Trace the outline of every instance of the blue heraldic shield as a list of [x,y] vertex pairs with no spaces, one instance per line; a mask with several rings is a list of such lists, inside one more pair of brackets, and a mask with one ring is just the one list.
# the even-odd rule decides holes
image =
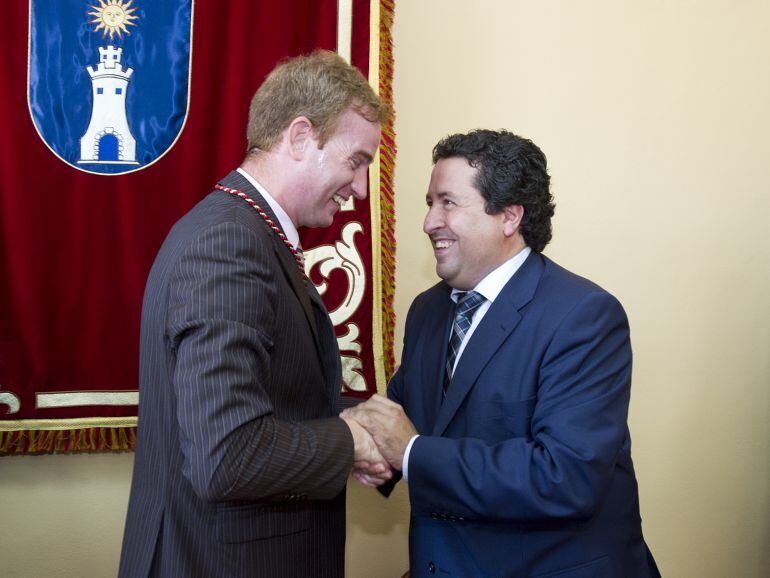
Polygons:
[[50,150],[59,158],[73,167],[91,173],[115,175],[139,170],[152,164],[168,152],[181,134],[188,111],[191,61],[192,0],[30,0],[28,99],[30,112],[37,131]]

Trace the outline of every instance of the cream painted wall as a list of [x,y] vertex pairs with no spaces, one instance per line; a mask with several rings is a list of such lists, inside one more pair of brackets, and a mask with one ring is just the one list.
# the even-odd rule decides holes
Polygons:
[[[0,576],[7,578],[95,578],[116,576],[133,462],[133,454],[117,455],[31,456],[7,457],[0,460]],[[399,576],[407,569],[408,500],[404,488],[398,488],[388,501],[374,491],[352,481],[348,490],[347,576],[373,578]]]
[[507,128],[534,140],[547,154],[557,204],[554,240],[545,253],[562,265],[603,285],[620,299],[630,316],[635,362],[630,419],[646,537],[664,576],[708,578],[766,576],[770,567],[770,245],[766,222],[770,216],[770,83],[767,60],[770,53],[770,4],[764,1],[687,0],[605,1],[402,0],[397,6],[395,92],[398,117],[397,216],[398,261],[396,307],[402,339],[403,317],[413,296],[435,282],[432,254],[421,230],[432,145],[445,134],[477,128]]
[[[770,215],[770,80],[766,71],[770,44],[770,4],[764,1],[690,0],[668,1],[568,0],[398,0],[395,30],[397,132],[399,151],[397,173],[397,339],[400,344],[405,313],[413,296],[435,282],[432,256],[421,230],[432,145],[445,134],[477,127],[506,128],[533,139],[548,155],[556,198],[555,239],[545,252],[563,265],[602,284],[620,298],[630,315],[635,353],[634,385],[630,417],[646,537],[665,576],[706,578],[765,576],[770,565],[770,360],[770,246],[764,222]],[[9,457],[0,461],[0,560],[4,577],[102,577],[116,572],[133,455]],[[408,503],[403,487],[390,501],[352,483],[349,493],[348,574],[352,578],[398,577],[405,568]]]

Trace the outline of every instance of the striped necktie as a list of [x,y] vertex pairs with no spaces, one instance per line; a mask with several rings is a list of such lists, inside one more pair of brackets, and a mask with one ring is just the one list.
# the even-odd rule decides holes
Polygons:
[[444,392],[445,394],[449,383],[452,377],[455,361],[463,340],[472,323],[472,317],[477,308],[486,300],[484,296],[474,291],[458,294],[458,300],[453,324],[452,333],[450,337],[446,365],[446,378],[444,382]]

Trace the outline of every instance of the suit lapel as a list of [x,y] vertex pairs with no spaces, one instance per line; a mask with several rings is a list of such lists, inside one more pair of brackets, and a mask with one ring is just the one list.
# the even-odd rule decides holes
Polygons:
[[324,302],[311,281],[308,286],[308,291],[317,322],[320,347],[319,354],[325,373],[327,384],[326,392],[332,405],[336,404],[340,394],[342,385],[341,372],[341,358],[334,329]]
[[[305,280],[291,252],[281,239],[271,231],[271,235],[275,252],[282,270],[301,305],[309,324],[316,346],[321,354],[315,314],[311,305],[308,288],[305,284]],[[280,223],[267,202],[245,177],[237,171],[233,171],[220,181],[222,185],[239,190],[254,200],[269,217],[277,227],[281,228]],[[257,220],[262,221],[260,215],[254,214]],[[267,227],[267,223],[262,224]]]
[[425,428],[418,427],[421,433],[429,433],[436,420],[442,404],[443,389],[448,341],[451,328],[454,305],[450,297],[450,287],[446,286],[444,295],[439,299],[435,300],[430,314],[422,324],[420,329],[425,337],[422,339],[423,349],[417,352],[421,365],[419,374],[421,384],[420,390],[425,422],[421,425]]
[[309,294],[309,289],[312,284],[309,280],[306,281],[301,272],[294,257],[281,239],[274,235],[273,240],[274,249],[282,269],[301,305],[307,319],[316,344],[318,345],[319,341],[318,330],[314,313]]
[[505,286],[488,310],[468,342],[456,367],[446,395],[433,428],[432,435],[442,435],[484,368],[519,323],[522,317],[520,311],[533,297],[541,278],[544,266],[542,256],[533,252]]

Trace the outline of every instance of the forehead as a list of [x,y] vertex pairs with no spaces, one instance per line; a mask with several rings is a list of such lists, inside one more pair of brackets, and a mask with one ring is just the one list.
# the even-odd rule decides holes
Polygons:
[[337,123],[335,131],[329,140],[337,140],[346,145],[355,148],[354,152],[363,152],[373,156],[379,144],[381,131],[379,123],[370,121],[351,108],[344,112],[340,117]]
[[435,195],[443,193],[458,194],[472,194],[481,195],[476,186],[476,179],[479,171],[475,167],[471,166],[465,158],[459,157],[449,157],[451,158],[440,159],[433,168],[428,191],[429,195]]

